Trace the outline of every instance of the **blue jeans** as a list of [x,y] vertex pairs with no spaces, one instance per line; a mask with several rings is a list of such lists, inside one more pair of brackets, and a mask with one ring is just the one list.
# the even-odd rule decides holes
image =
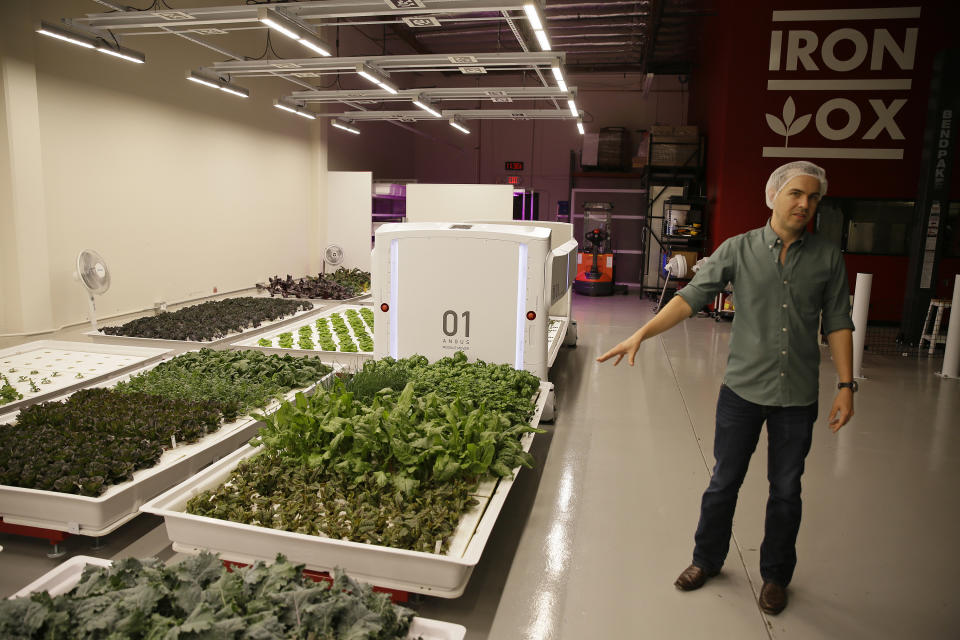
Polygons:
[[763,422],[767,422],[769,498],[767,502],[764,539],[761,547],[760,569],[764,581],[786,586],[791,580],[797,559],[795,545],[801,519],[801,477],[804,470],[804,460],[811,446],[813,425],[817,417],[818,405],[783,407],[758,405],[743,399],[723,384],[717,402],[714,454],[716,461],[709,486],[703,496],[699,522],[696,533],[693,563],[710,572],[720,571],[728,552],[733,520],[739,491],[758,441]]

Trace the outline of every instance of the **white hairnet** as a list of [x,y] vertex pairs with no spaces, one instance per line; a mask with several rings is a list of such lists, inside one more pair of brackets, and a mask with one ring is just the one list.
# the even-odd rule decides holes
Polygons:
[[765,190],[767,207],[773,209],[775,199],[784,186],[797,176],[806,175],[819,179],[820,185],[819,194],[821,198],[827,194],[827,183],[826,174],[824,169],[808,161],[795,161],[783,165],[774,170],[767,181]]

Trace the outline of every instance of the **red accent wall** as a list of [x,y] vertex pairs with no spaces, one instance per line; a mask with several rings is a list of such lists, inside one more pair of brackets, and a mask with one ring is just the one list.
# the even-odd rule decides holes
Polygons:
[[[959,3],[943,0],[932,2],[893,2],[878,0],[715,1],[699,27],[700,57],[690,80],[690,121],[707,134],[707,194],[711,204],[712,243],[714,247],[727,238],[763,224],[769,216],[763,192],[766,179],[774,168],[796,159],[808,159],[825,168],[829,181],[828,196],[916,199],[920,179],[921,151],[933,61],[937,52],[953,44],[948,30],[960,23]],[[907,257],[846,256],[851,288],[857,272],[874,273],[870,321],[894,321],[900,318],[906,283]],[[920,7],[919,18],[823,19],[826,10],[893,8]],[[879,68],[873,68],[874,51],[886,36],[909,53],[909,29],[916,29],[916,46],[911,68],[903,69],[888,47],[882,51]],[[901,159],[869,159],[861,157],[771,157],[805,147],[855,155],[903,153]],[[941,260],[937,294],[950,293],[959,260]],[[960,199],[960,163],[955,163],[952,179],[952,198]],[[774,130],[771,118],[793,127],[788,138]],[[781,31],[780,56],[772,56],[774,31]],[[871,90],[853,90],[854,81],[871,81]],[[794,81],[818,82],[817,90],[806,90]],[[803,51],[814,38],[817,43],[804,58]],[[780,11],[808,11],[794,19],[798,14],[773,14]],[[854,68],[842,71],[845,61]],[[882,125],[870,135],[879,119]],[[796,63],[790,66],[791,51]]]

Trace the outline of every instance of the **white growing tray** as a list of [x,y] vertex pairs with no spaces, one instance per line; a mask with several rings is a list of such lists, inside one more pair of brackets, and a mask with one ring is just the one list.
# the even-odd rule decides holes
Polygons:
[[[22,399],[0,406],[0,413],[6,413],[34,403],[45,397],[70,389],[88,385],[107,376],[142,365],[152,359],[158,359],[171,350],[124,345],[113,345],[47,340],[39,340],[0,350],[0,370],[14,387],[23,395]],[[39,391],[30,391],[29,381],[19,382],[21,375],[33,379]],[[49,381],[46,385],[40,381],[45,378]],[[39,373],[30,375],[34,370]]]
[[[116,335],[107,334],[99,330],[86,332],[85,335],[121,341],[145,340],[168,343],[208,346],[227,342],[235,339],[240,336],[254,332],[260,332],[266,328],[290,321],[298,317],[314,313],[317,308],[317,300],[307,299],[287,299],[312,303],[314,308],[298,311],[293,314],[271,321],[262,323],[256,327],[250,325],[240,332],[231,332],[220,338],[205,341],[189,340],[178,340],[162,338],[153,338],[136,336]],[[257,297],[255,296],[241,296],[245,297]]]
[[[359,351],[355,352],[331,351],[324,351],[320,346],[315,324],[319,318],[328,318],[335,313],[340,314],[346,323],[351,337],[356,343],[356,334],[346,318],[345,312],[352,309],[359,312],[365,305],[342,304],[322,311],[303,321],[296,322],[278,329],[271,330],[266,333],[231,343],[231,346],[258,347],[266,348],[281,349],[278,344],[278,336],[283,333],[292,332],[294,339],[294,350],[302,350],[299,346],[299,337],[298,330],[306,325],[312,329],[311,338],[314,344],[314,348],[306,351],[313,351],[326,354],[334,353],[355,356],[367,356],[372,357],[372,351],[368,352]],[[361,314],[361,319],[372,341],[374,335],[373,327],[369,325]],[[332,338],[339,348],[339,339],[330,324]],[[260,344],[261,339],[269,340],[271,344],[270,348]]]
[[[37,489],[0,485],[0,515],[5,523],[42,528],[95,537],[108,534],[138,515],[140,506],[148,500],[198,472],[206,466],[241,447],[255,435],[260,423],[249,415],[229,423],[223,423],[217,431],[189,444],[177,444],[176,448],[165,450],[157,464],[152,467],[135,471],[131,480],[110,486],[101,495],[94,497]],[[149,366],[95,386],[108,387],[153,367]],[[268,414],[277,410],[281,404],[274,401],[260,413]],[[306,389],[292,390],[284,396],[291,401],[299,390],[309,392],[315,384]],[[333,364],[334,370],[316,384],[320,384],[334,375],[341,366]],[[5,419],[10,422],[16,417],[12,414]]]
[[[9,598],[29,597],[32,593],[47,591],[52,598],[67,593],[79,583],[84,569],[88,565],[107,567],[111,565],[112,561],[105,559],[82,555],[73,557],[47,572]],[[414,616],[407,638],[411,639],[421,637],[425,640],[462,640],[465,636],[466,630],[463,626]]]
[[[514,468],[514,478],[486,483],[490,500],[465,514],[445,555],[420,552],[296,533],[189,514],[185,512],[187,502],[201,492],[215,488],[226,481],[240,461],[257,453],[256,449],[248,445],[141,507],[142,511],[164,517],[168,537],[177,551],[188,553],[210,550],[229,560],[248,563],[258,560],[271,561],[277,553],[282,553],[293,562],[305,564],[309,569],[329,571],[339,566],[355,578],[381,587],[448,598],[461,596],[483,550],[520,467]],[[552,388],[552,383],[541,381],[532,425],[537,426]],[[527,433],[522,440],[524,450],[529,450],[534,434]]]

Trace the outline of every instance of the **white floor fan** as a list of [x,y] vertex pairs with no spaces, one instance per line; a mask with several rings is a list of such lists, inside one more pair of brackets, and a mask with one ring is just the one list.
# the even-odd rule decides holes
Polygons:
[[323,273],[325,273],[326,267],[329,263],[334,268],[342,264],[344,258],[343,249],[339,245],[333,244],[329,244],[324,251],[323,266]]
[[680,254],[676,254],[668,261],[664,268],[666,275],[666,280],[657,307],[658,311],[661,308],[671,275],[675,278],[684,278],[687,274],[687,263],[685,257]]
[[104,260],[97,252],[90,250],[82,250],[78,255],[75,276],[84,287],[88,294],[89,314],[90,323],[94,331],[98,330],[96,318],[94,295],[101,295],[109,289],[111,280],[109,270]]

